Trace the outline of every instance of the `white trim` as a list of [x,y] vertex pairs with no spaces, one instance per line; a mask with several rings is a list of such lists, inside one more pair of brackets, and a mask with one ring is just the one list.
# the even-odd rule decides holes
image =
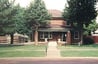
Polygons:
[[76,31],[74,33],[74,39],[79,39],[79,33],[80,32]]
[[92,34],[92,36],[98,36],[98,34]]

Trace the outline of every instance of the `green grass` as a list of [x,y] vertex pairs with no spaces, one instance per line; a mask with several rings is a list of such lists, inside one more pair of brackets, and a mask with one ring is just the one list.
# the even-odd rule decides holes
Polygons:
[[46,46],[44,45],[40,45],[36,46],[32,45],[24,45],[18,46],[20,45],[16,46],[18,45],[13,46],[15,45],[0,45],[0,57],[44,57],[46,54],[45,50],[46,52]]
[[61,56],[64,57],[98,57],[98,45],[84,45],[80,46],[76,45],[69,45],[65,46],[61,46],[57,47],[59,48],[61,52]]

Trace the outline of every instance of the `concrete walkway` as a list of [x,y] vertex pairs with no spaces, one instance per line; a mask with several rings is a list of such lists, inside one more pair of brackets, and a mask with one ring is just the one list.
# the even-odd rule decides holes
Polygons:
[[48,44],[47,53],[47,57],[61,57],[60,54],[60,50],[57,49],[57,43],[53,41],[54,42],[49,42]]

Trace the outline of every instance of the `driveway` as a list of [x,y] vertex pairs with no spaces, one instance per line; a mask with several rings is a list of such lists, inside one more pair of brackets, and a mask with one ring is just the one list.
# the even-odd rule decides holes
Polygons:
[[0,64],[98,64],[98,58],[2,58],[4,59],[0,59]]

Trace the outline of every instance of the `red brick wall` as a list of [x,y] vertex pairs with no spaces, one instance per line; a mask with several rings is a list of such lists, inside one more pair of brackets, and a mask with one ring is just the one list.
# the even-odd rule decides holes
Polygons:
[[67,23],[63,20],[51,20],[50,23],[50,25],[55,26],[53,25],[61,26],[65,26],[66,24]]
[[93,38],[96,44],[98,44],[98,36],[93,36]]

